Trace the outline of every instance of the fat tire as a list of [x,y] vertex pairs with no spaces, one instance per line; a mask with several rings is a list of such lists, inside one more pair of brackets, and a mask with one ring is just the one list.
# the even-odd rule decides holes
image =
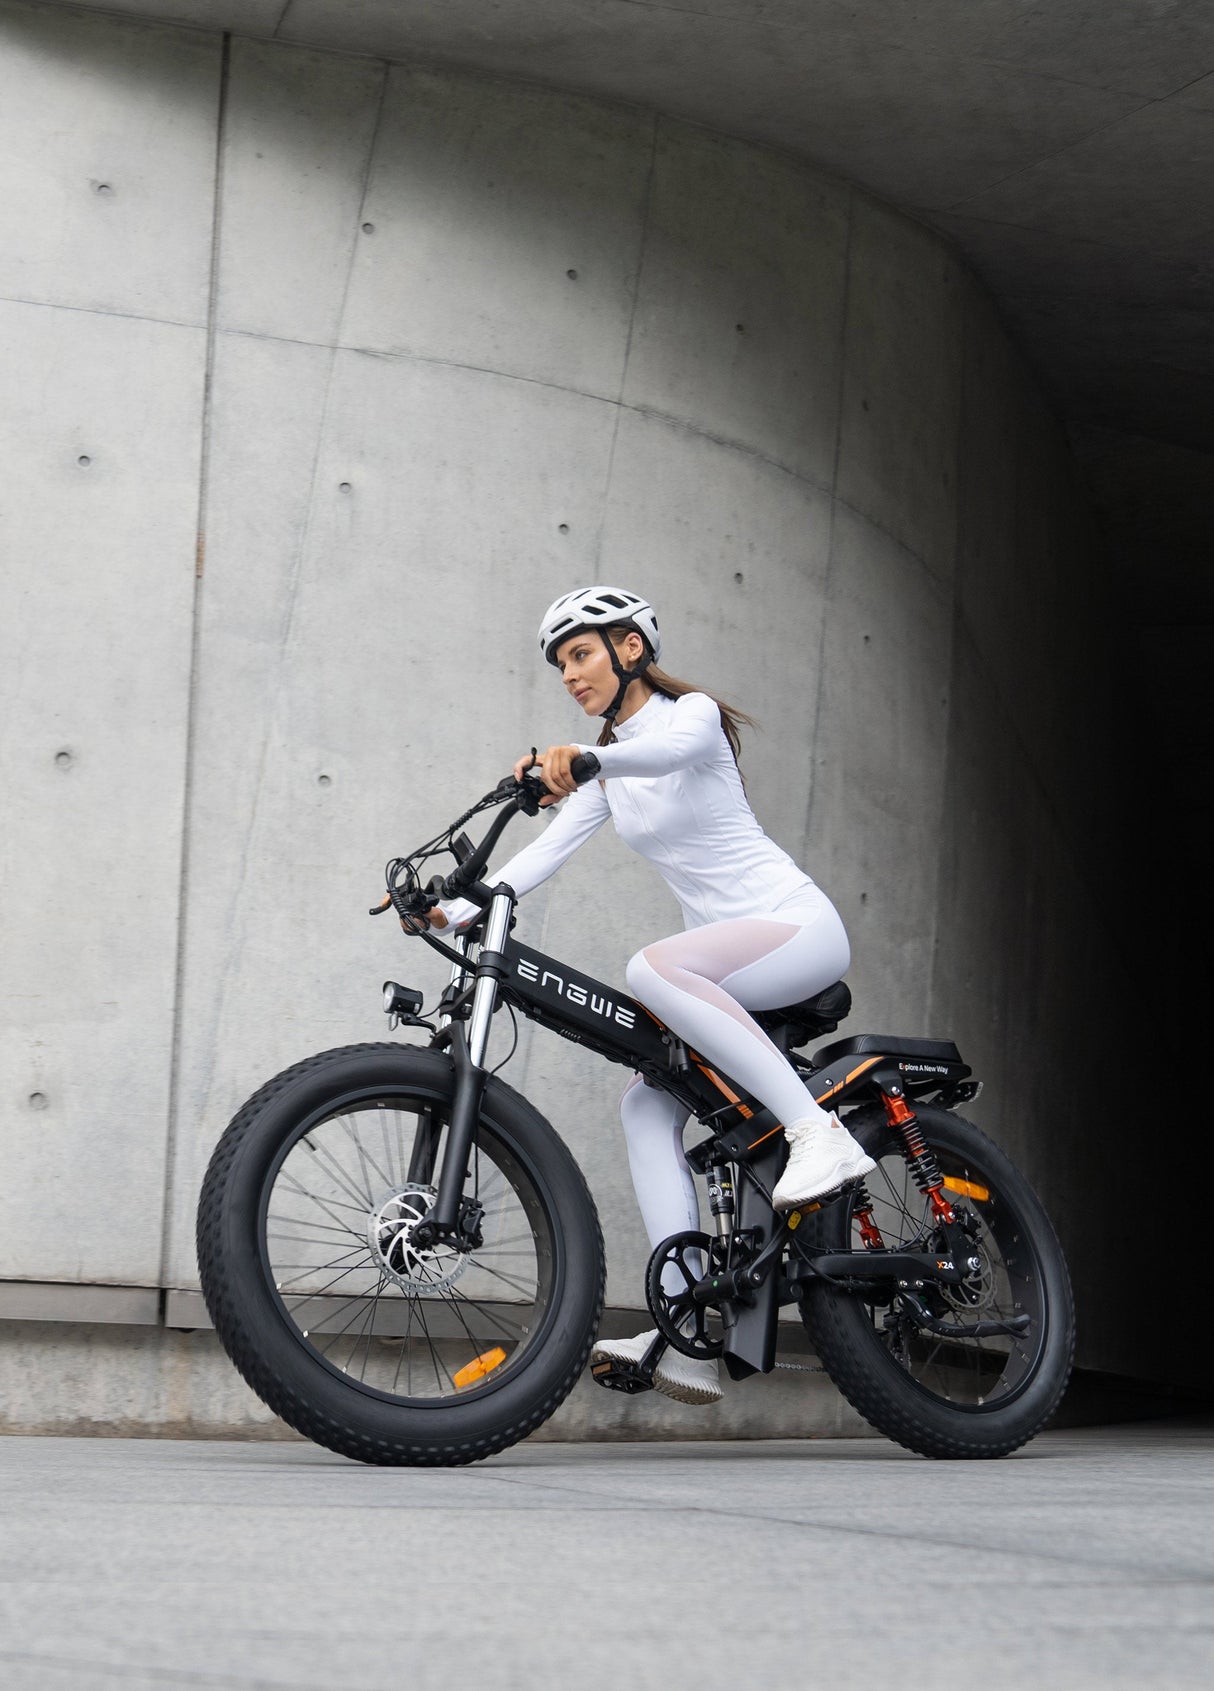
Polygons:
[[[1031,1243],[1043,1289],[1046,1331],[1038,1365],[1024,1389],[1004,1406],[965,1410],[951,1405],[918,1385],[882,1345],[858,1296],[820,1282],[810,1283],[801,1307],[807,1333],[831,1379],[856,1410],[876,1429],[913,1452],[933,1458],[968,1459],[1003,1457],[1021,1447],[1042,1430],[1057,1409],[1069,1378],[1074,1354],[1074,1306],[1065,1257],[1048,1216],[1032,1188],[999,1147],[969,1121],[940,1106],[916,1105],[915,1113],[929,1146],[966,1157],[989,1174],[995,1189],[1017,1215]],[[827,1251],[852,1249],[850,1204],[838,1201],[811,1217],[810,1243]],[[877,1105],[850,1114],[846,1126],[871,1155],[889,1154],[891,1147],[883,1110]]]
[[472,1463],[507,1448],[537,1430],[564,1401],[584,1368],[602,1314],[606,1263],[598,1217],[583,1175],[557,1132],[524,1098],[495,1076],[487,1080],[480,1115],[546,1194],[553,1232],[559,1235],[564,1260],[548,1337],[500,1387],[460,1402],[415,1407],[375,1398],[332,1376],[286,1321],[262,1271],[258,1225],[263,1184],[279,1149],[304,1116],[356,1089],[420,1090],[449,1098],[455,1084],[451,1059],[440,1052],[384,1042],[336,1048],[299,1062],[269,1080],[239,1110],[215,1148],[203,1183],[197,1215],[196,1242],[203,1294],[214,1326],[231,1360],[255,1393],[285,1422],[312,1441],[356,1460],[379,1465],[451,1466]]

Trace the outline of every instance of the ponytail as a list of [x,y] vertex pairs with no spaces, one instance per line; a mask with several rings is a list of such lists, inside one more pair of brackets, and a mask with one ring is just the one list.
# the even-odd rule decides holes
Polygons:
[[[704,693],[713,700],[719,710],[722,728],[737,763],[740,755],[742,727],[757,728],[758,724],[753,717],[730,705],[709,690],[669,675],[652,662],[643,670],[643,680],[653,690],[672,700],[693,693]],[[620,645],[628,634],[637,630],[617,624],[605,630],[615,644]],[[605,722],[597,742],[598,746],[605,746],[613,742],[613,728],[611,722]]]

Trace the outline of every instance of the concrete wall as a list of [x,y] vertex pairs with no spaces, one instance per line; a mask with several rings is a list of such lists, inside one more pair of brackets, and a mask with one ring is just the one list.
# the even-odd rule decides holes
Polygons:
[[[649,114],[502,82],[6,4],[0,7],[0,125],[17,158],[16,193],[0,202],[0,299],[8,486],[2,609],[4,921],[0,1277],[67,1287],[196,1287],[191,1218],[206,1156],[240,1101],[276,1068],[325,1046],[384,1036],[377,986],[388,973],[432,987],[440,972],[390,924],[366,920],[385,858],[431,834],[531,745],[586,731],[534,654],[533,625],[550,597],[585,579],[621,580],[661,608],[671,668],[733,697],[766,724],[744,756],[757,813],[839,902],[853,936],[853,1027],[955,1036],[989,1087],[976,1113],[1040,1180],[1073,1253],[1090,1365],[1166,1376],[1170,1363],[1113,1313],[1129,1282],[1104,1220],[1121,1197],[1116,1163],[1092,1152],[1106,1109],[1081,1084],[1122,976],[1111,934],[1108,832],[1101,812],[1104,588],[1063,443],[977,287],[937,238],[877,203],[788,159]],[[644,1250],[614,1117],[618,1075],[526,1027],[510,1074],[567,1136],[592,1182],[610,1242],[610,1302],[638,1307]],[[601,839],[526,903],[521,936],[617,979],[632,948],[678,920],[663,887],[613,839]],[[193,1425],[190,1405],[145,1418]]]

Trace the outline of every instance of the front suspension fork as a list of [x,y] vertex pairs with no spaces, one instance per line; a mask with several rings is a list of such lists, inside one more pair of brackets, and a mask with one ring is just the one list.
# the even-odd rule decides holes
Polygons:
[[500,980],[505,972],[502,949],[508,934],[515,901],[513,893],[507,890],[495,893],[489,908],[476,974],[467,1032],[461,1023],[451,1024],[449,1042],[455,1069],[455,1089],[435,1201],[426,1217],[414,1229],[413,1240],[423,1248],[451,1235],[455,1227],[487,1078],[484,1061]]

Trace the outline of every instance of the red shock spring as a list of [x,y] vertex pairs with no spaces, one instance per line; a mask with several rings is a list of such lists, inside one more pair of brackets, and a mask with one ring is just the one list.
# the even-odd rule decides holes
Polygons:
[[943,1223],[952,1223],[955,1218],[952,1207],[944,1195],[943,1178],[934,1153],[926,1142],[917,1118],[902,1096],[882,1093],[888,1124],[899,1133],[905,1148],[905,1155],[913,1180],[927,1199],[937,1220]]

